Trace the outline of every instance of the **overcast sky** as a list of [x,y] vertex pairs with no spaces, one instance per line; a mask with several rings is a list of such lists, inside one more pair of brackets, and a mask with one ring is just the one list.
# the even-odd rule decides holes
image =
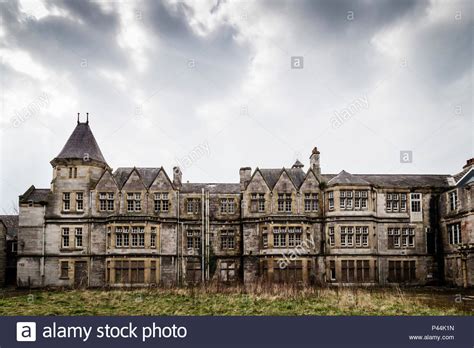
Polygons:
[[[50,161],[59,153],[76,124],[76,112],[89,113],[90,125],[109,165],[113,168],[124,166],[163,167],[170,173],[178,162],[183,167],[183,180],[194,182],[238,182],[239,167],[290,167],[298,157],[308,169],[309,156],[314,145],[320,149],[322,173],[337,173],[344,169],[352,173],[455,173],[473,154],[472,66],[473,54],[473,26],[472,1],[289,1],[145,1],[24,1],[4,0],[0,2],[1,128],[0,212],[11,212],[18,196],[33,184],[38,188],[49,188],[52,174]],[[400,151],[412,151],[413,163],[400,163]]]

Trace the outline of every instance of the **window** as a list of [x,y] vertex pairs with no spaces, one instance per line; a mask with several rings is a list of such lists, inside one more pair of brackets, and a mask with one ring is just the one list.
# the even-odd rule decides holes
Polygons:
[[416,280],[416,261],[406,260],[401,261],[397,261],[389,260],[389,267],[388,282],[410,282]]
[[131,229],[132,241],[131,247],[144,247],[145,243],[144,242],[144,227],[133,226]]
[[123,245],[123,236],[122,231],[123,231],[122,227],[116,227],[115,230],[115,237],[116,244],[115,242],[116,247],[122,247]]
[[278,194],[278,211],[281,212],[291,212],[292,210],[292,200],[291,193],[282,193]]
[[69,170],[69,176],[70,180],[72,178],[77,178],[77,167],[70,167],[68,168]]
[[276,283],[292,283],[300,281],[303,281],[303,269],[301,260],[295,260],[288,263],[286,267],[282,268],[281,269],[280,264],[277,260],[273,262],[273,281]]
[[266,227],[263,227],[262,230],[262,247],[264,248],[268,248],[268,231]]
[[357,260],[356,263],[356,281],[359,282],[369,282],[370,280],[370,269],[369,260]]
[[302,230],[301,226],[287,226],[289,227],[281,226],[274,226],[273,229],[273,247],[295,247],[301,245],[302,239]]
[[76,248],[82,248],[83,246],[83,239],[82,228],[78,227],[79,228],[75,228],[75,242]]
[[192,249],[199,250],[201,247],[201,231],[198,229],[190,229],[186,231],[187,235],[187,247],[188,249]]
[[329,210],[333,210],[334,208],[334,193],[333,191],[329,191],[328,194],[328,202]]
[[157,280],[156,273],[157,268],[156,265],[156,261],[150,261],[150,283],[152,284],[156,284]]
[[449,197],[449,207],[450,211],[454,211],[457,210],[458,206],[458,199],[457,190],[455,190],[448,193]]
[[235,247],[235,234],[234,230],[223,230],[220,232],[221,250],[233,250]]
[[305,212],[317,212],[318,210],[318,193],[305,193],[304,196],[305,194],[304,202]]
[[188,259],[186,263],[186,281],[190,283],[196,283],[201,281],[202,274],[201,271],[201,261],[198,259]]
[[411,196],[411,212],[421,212],[421,194],[419,193],[412,193]]
[[276,247],[286,247],[286,234],[284,233],[284,229],[279,227],[274,227],[273,230],[273,246]]
[[356,190],[354,194],[355,196],[354,204],[354,208],[358,210],[362,210],[367,209],[368,203],[368,191],[366,190]]
[[154,196],[154,211],[157,212],[163,212],[165,213],[169,211],[170,204],[169,199],[169,195],[166,191],[161,193],[155,193]]
[[391,192],[393,193],[387,193],[386,196],[386,212],[406,212],[407,206],[407,194],[405,193],[397,193]]
[[68,192],[64,192],[63,195],[63,210],[65,211],[69,211],[70,209],[70,193]]
[[60,278],[63,279],[68,279],[69,277],[69,262],[67,261],[61,261],[60,266]]
[[235,281],[236,279],[237,272],[236,271],[236,266],[234,261],[223,260],[220,264],[220,280],[224,282],[228,282]]
[[128,226],[124,226],[122,231],[123,231],[122,237],[123,243],[123,247],[129,247],[130,243],[130,237],[129,233],[130,229]]
[[341,270],[342,276],[341,278],[342,282],[354,282],[355,278],[355,269],[354,271],[355,264],[354,260],[342,260],[341,263]]
[[127,210],[130,212],[137,211],[141,211],[141,193],[127,193]]
[[68,227],[64,227],[63,229],[62,227],[62,247],[64,248],[68,248],[70,243],[69,229]]
[[186,204],[187,213],[190,214],[197,214],[200,212],[201,200],[198,198],[188,198]]
[[351,226],[342,226],[340,230],[341,236],[341,247],[351,247],[353,246],[353,242],[354,228]]
[[415,229],[411,227],[397,228],[399,227],[390,227],[387,229],[388,241],[388,249],[407,248],[411,248],[415,247]]
[[144,275],[145,272],[144,261],[131,261],[130,264],[131,264],[130,275],[131,276],[130,283],[134,284],[135,283],[142,284],[145,282]]
[[330,281],[336,281],[336,268],[335,261],[330,261],[329,267],[329,271]]
[[114,193],[112,192],[103,192],[99,193],[99,210],[102,211],[113,211],[114,209]]
[[367,226],[363,226],[361,227],[357,226],[356,228],[355,226],[355,236],[356,240],[355,243],[356,247],[367,247],[368,245],[368,228]]
[[353,191],[341,190],[340,193],[340,208],[346,210],[352,210],[353,208]]
[[83,192],[76,192],[76,210],[79,211],[83,211],[84,209]]
[[449,244],[454,245],[463,243],[462,242],[461,231],[461,227],[460,223],[454,223],[456,224],[451,224],[447,226],[448,234],[448,240]]
[[331,246],[335,246],[335,228],[332,226],[331,225],[328,229],[328,233],[329,237],[328,239],[329,241],[329,245]]
[[235,211],[235,202],[233,198],[225,198],[220,200],[220,212],[223,214],[233,214]]
[[414,228],[403,228],[402,231],[401,241],[402,243],[402,247],[414,247],[415,243],[414,236]]
[[121,284],[125,284],[129,283],[134,284],[143,284],[145,281],[144,273],[145,273],[145,261],[125,260],[115,260],[115,283]]
[[150,238],[150,247],[152,248],[156,248],[156,227],[151,227]]

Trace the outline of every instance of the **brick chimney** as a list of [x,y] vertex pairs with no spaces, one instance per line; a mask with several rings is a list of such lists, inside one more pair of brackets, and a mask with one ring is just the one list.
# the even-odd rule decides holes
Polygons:
[[315,146],[310,157],[310,168],[317,174],[321,174],[320,161],[320,153],[317,148]]
[[465,166],[464,164],[463,169],[465,169],[469,167],[474,166],[474,158],[471,158],[467,160]]
[[240,181],[240,187],[241,191],[244,191],[251,178],[251,168],[249,167],[243,167],[239,169]]

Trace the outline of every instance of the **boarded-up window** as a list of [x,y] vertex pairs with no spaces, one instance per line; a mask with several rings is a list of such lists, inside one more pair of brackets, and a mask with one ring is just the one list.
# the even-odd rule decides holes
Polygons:
[[156,282],[156,261],[150,261],[150,283],[152,284],[156,284],[157,280]]
[[69,265],[68,261],[61,261],[60,266],[60,278],[64,279],[68,279],[69,277],[68,273],[69,269]]
[[186,281],[192,283],[196,283],[201,281],[201,276],[202,278],[201,271],[201,263],[199,259],[188,259],[186,265]]
[[131,261],[131,283],[138,283],[140,284],[145,282],[144,279],[144,261]]
[[405,260],[403,261],[389,261],[389,269],[388,282],[410,282],[416,280],[416,261],[412,260]]
[[273,281],[277,283],[287,283],[294,282],[303,281],[303,277],[302,262],[301,260],[295,260],[297,261],[283,262],[274,261],[273,268]]

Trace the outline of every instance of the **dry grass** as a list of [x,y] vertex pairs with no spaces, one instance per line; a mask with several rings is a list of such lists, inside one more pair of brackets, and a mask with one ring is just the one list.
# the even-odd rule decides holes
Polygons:
[[[474,315],[472,301],[459,301],[460,290],[442,290],[434,288],[413,289],[387,288],[324,288],[257,284],[250,286],[242,286],[228,287],[220,285],[212,285],[203,287],[162,289],[123,289],[111,290],[107,289],[71,290],[38,290],[30,291],[4,290],[0,291],[0,315],[186,315]],[[463,295],[473,295],[472,291]]]

